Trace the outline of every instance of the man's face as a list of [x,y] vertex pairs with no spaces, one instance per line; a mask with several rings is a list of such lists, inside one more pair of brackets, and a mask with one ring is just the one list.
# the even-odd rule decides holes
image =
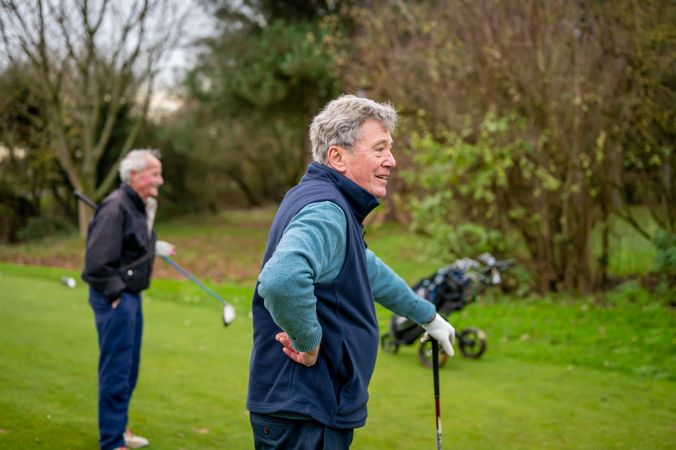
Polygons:
[[136,172],[132,171],[129,185],[136,191],[139,196],[145,200],[149,197],[158,197],[158,189],[163,183],[161,162],[155,157],[147,156],[147,165],[143,170]]
[[359,137],[354,145],[351,152],[347,151],[344,153],[345,163],[343,174],[378,198],[384,197],[387,192],[387,185],[391,170],[396,166],[396,161],[392,153],[392,147],[393,141],[390,134],[378,120],[367,120],[361,127]]

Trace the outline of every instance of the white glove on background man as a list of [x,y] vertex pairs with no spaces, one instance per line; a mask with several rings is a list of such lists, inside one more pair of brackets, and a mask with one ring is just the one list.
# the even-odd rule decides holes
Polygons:
[[158,240],[155,246],[155,254],[158,256],[172,256],[176,254],[175,246],[167,242]]
[[432,321],[422,325],[426,332],[420,342],[426,342],[432,338],[439,342],[445,352],[450,356],[454,356],[453,344],[455,340],[455,330],[451,324],[447,322],[444,318],[437,313]]

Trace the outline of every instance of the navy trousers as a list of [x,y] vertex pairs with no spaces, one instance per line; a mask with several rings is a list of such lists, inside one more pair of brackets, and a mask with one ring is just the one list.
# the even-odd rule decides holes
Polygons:
[[254,439],[254,446],[256,450],[276,450],[280,449],[291,450],[348,450],[351,444],[354,433],[352,429],[333,429],[313,420],[290,419],[262,414],[250,413],[250,418]]
[[119,305],[114,309],[107,298],[90,287],[90,304],[94,312],[100,353],[98,368],[98,396],[99,442],[100,450],[110,450],[124,445],[123,433],[127,425],[129,403],[138,378],[143,322],[140,293],[122,292]]

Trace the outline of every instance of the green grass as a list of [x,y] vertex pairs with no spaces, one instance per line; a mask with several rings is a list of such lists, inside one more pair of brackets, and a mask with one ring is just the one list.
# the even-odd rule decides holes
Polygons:
[[[458,330],[477,325],[487,332],[489,350],[478,362],[455,357],[441,371],[444,448],[489,449],[606,449],[671,448],[676,429],[676,347],[673,291],[649,293],[632,281],[614,292],[598,298],[555,297],[520,300],[490,295],[450,318]],[[131,410],[131,426],[152,439],[153,449],[244,449],[253,447],[245,404],[251,334],[249,303],[274,208],[177,219],[157,225],[158,234],[178,247],[176,260],[208,283],[235,305],[239,319],[225,331],[221,325],[219,305],[158,260],[152,287],[144,296],[145,328],[141,375]],[[96,333],[83,284],[71,290],[58,283],[63,274],[79,279],[84,243],[73,236],[0,248],[0,260],[33,265],[0,264],[0,449],[31,448],[77,449],[96,448]],[[397,355],[380,353],[370,392],[368,425],[356,432],[353,449],[434,448],[434,417],[431,372],[417,365],[415,346],[403,347]],[[370,247],[411,284],[449,262],[426,258],[423,241],[395,225],[370,226],[365,237]],[[654,250],[642,237],[618,222],[613,228],[610,272],[616,276],[653,271]],[[381,331],[385,331],[391,314],[378,308]]]
[[[458,329],[472,324],[482,327],[488,334],[489,348],[482,360],[451,359],[441,371],[441,395],[444,447],[470,449],[672,449],[676,427],[676,392],[674,360],[674,312],[662,303],[646,304],[614,299],[604,302],[574,302],[563,297],[537,301],[495,300],[473,304],[452,320]],[[245,404],[248,364],[251,342],[251,324],[248,316],[251,287],[240,283],[215,285],[216,290],[235,304],[239,319],[225,330],[220,323],[220,305],[186,281],[156,279],[144,297],[145,327],[141,374],[131,407],[131,427],[152,439],[152,449],[247,449],[253,447]],[[74,270],[0,264],[0,343],[0,448],[96,449],[96,333],[82,282],[73,290],[59,284],[60,275],[78,276]],[[365,427],[356,431],[353,449],[434,449],[434,406],[431,371],[416,364],[416,347],[408,346],[395,355],[380,353],[370,391],[369,418]],[[379,308],[381,329],[386,325],[390,314]]]
[[[249,296],[249,289],[219,287],[219,292],[234,302],[240,317],[230,328],[224,330],[220,320],[220,306],[186,282],[158,280],[144,298],[145,321],[142,372],[132,405],[131,422],[139,431],[152,436],[154,448],[166,449],[189,448],[241,448],[249,437],[243,401],[246,388],[250,332],[244,298]],[[64,270],[1,265],[0,280],[3,290],[0,312],[4,323],[0,336],[4,347],[0,357],[0,448],[95,448],[97,444],[96,395],[97,345],[92,313],[87,303],[86,289],[81,283],[73,290],[60,285],[59,278],[62,274],[77,275]]]
[[676,324],[674,311],[663,303],[638,304],[632,303],[623,298],[614,303],[597,304],[589,299],[571,301],[570,297],[560,296],[553,299],[540,299],[516,300],[506,297],[471,305],[452,319],[456,327],[475,326],[491,331],[491,349],[518,359],[535,363],[560,364],[572,371],[582,367],[600,370],[610,370],[655,379],[666,379],[676,382],[676,339],[674,335]]

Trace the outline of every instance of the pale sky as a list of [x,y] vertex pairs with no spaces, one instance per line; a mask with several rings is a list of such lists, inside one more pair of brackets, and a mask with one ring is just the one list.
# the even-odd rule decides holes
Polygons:
[[[193,46],[192,42],[200,38],[212,35],[216,32],[216,23],[212,16],[207,13],[203,8],[195,5],[191,11],[191,16],[186,27],[186,34],[184,37],[184,46],[171,52],[167,60],[164,64],[158,80],[158,87],[166,88],[180,82],[187,69],[193,65],[196,59],[198,49]],[[196,4],[196,0],[191,0],[186,2]]]

